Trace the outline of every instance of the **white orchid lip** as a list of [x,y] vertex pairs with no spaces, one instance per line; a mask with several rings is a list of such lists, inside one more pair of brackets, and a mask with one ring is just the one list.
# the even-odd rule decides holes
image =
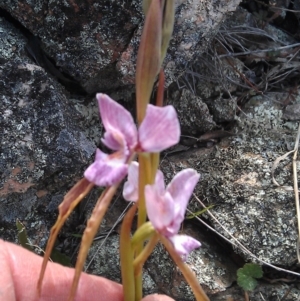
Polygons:
[[104,137],[101,139],[103,144],[115,152],[110,156],[97,149],[95,161],[87,169],[84,174],[85,178],[91,182],[99,186],[110,186],[120,181],[126,176],[128,168],[128,161],[136,151],[151,152],[159,152],[178,143],[180,136],[180,127],[176,112],[172,106],[160,107],[156,107],[152,105],[147,105],[146,115],[138,130],[129,111],[105,94],[100,93],[96,95],[98,102],[101,120],[105,129]]

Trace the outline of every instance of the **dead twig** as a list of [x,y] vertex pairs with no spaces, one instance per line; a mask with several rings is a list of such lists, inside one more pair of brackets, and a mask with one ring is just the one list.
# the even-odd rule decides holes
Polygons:
[[294,189],[295,199],[297,216],[298,228],[298,232],[297,249],[297,253],[298,263],[300,263],[299,245],[300,235],[300,215],[299,196],[298,184],[297,169],[297,156],[299,144],[300,134],[300,122],[299,125],[297,134],[294,151],[293,162],[293,171]]
[[279,52],[279,51],[296,47],[300,47],[300,43],[296,43],[296,44],[287,45],[285,46],[272,48],[264,49],[249,51],[242,52],[236,53],[231,53],[223,54],[218,56],[219,58],[226,57],[233,57],[242,56],[259,53],[275,52]]

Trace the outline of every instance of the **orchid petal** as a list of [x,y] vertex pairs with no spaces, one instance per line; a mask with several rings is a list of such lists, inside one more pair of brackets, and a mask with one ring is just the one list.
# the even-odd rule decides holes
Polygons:
[[156,189],[159,194],[163,194],[165,193],[165,189],[164,176],[161,170],[157,170],[155,179],[155,183]]
[[171,195],[168,193],[160,194],[158,190],[156,189],[156,185],[145,185],[145,196],[147,213],[148,217],[152,224],[155,229],[165,235],[164,230],[172,221],[174,217],[174,204]]
[[171,195],[174,201],[175,205],[175,209],[177,218],[176,217],[176,222],[180,224],[183,220],[187,205],[189,200],[198,181],[201,176],[193,169],[186,169],[181,171],[177,174],[175,176],[169,184],[166,189]]
[[181,225],[183,221],[184,217],[183,218],[177,214],[175,209],[176,205],[174,207],[174,217],[171,223],[165,228],[165,232],[166,236],[173,236],[179,232]]
[[98,102],[101,119],[105,129],[107,133],[105,135],[103,141],[105,145],[114,150],[118,150],[123,147],[123,140],[125,140],[127,144],[130,149],[134,147],[137,143],[137,131],[136,126],[132,117],[130,113],[123,107],[115,101],[111,99],[108,95],[100,93],[96,95]]
[[187,255],[192,251],[197,248],[201,246],[201,243],[195,239],[189,236],[185,235],[175,235],[173,236],[168,238],[172,243],[176,251],[179,255],[183,256],[183,259],[186,260]]
[[179,142],[180,134],[180,127],[178,119],[177,114],[173,106],[158,107],[148,104],[145,117],[141,124],[139,128],[139,141],[142,151],[151,152],[159,152],[172,146]]
[[131,201],[136,202],[138,199],[138,178],[139,172],[138,174],[139,169],[139,165],[138,162],[135,161],[130,163],[128,170],[128,180],[125,182],[123,190],[123,198],[128,201]]
[[95,162],[90,165],[84,173],[85,178],[89,181],[93,183],[98,186],[110,186],[122,180],[126,176],[128,167],[124,162],[125,161],[116,157],[110,156],[106,154],[99,150],[97,150]]
[[117,151],[123,148],[125,148],[127,143],[126,142],[125,138],[122,133],[121,133],[117,130],[114,129],[109,132],[105,132],[104,134],[104,138],[101,139],[102,143],[111,149]]
[[[138,199],[138,192],[139,170],[139,163],[135,161],[134,161],[129,165],[128,172],[128,180],[125,182],[123,190],[123,198],[128,201],[136,202]],[[162,172],[159,170],[157,170],[156,175],[155,181],[156,189],[159,193],[163,194],[165,191],[164,177]]]
[[99,149],[96,149],[95,160],[96,161],[106,160],[109,155],[107,154],[106,154]]

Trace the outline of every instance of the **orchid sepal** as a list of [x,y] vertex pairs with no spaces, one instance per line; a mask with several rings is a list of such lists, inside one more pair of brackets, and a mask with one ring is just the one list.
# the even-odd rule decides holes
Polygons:
[[142,151],[149,152],[159,152],[172,146],[178,143],[180,138],[180,125],[178,119],[177,114],[173,106],[158,107],[151,105],[147,105],[146,115],[139,128],[139,143]]
[[104,154],[101,150],[97,149],[96,154],[96,158],[94,162],[87,169],[84,173],[85,178],[91,182],[98,186],[111,186],[120,181],[127,175],[128,165],[121,159],[116,158],[107,159],[111,156]]
[[[157,107],[150,105],[147,106],[146,115],[138,131],[132,117],[128,111],[115,101],[105,94],[97,94],[100,115],[105,129],[104,137],[102,141],[107,147],[111,148],[115,152],[111,154],[106,154],[97,148],[95,160],[87,169],[84,174],[85,178],[98,186],[111,186],[120,181],[127,175],[130,158],[137,152],[143,152],[143,155],[150,157],[150,152],[159,152],[179,142],[180,136],[180,126],[175,109],[171,106],[161,107]],[[148,177],[152,182],[152,169],[145,169],[150,172]],[[150,162],[148,157],[146,162]]]

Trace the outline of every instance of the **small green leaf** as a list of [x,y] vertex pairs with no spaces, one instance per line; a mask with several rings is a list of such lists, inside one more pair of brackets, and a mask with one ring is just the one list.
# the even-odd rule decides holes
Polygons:
[[66,255],[62,253],[55,249],[53,249],[50,257],[52,261],[60,264],[64,266],[70,267],[71,265],[71,258]]
[[70,235],[76,238],[82,238],[83,234],[77,234],[75,233]]
[[33,251],[33,248],[32,248],[28,238],[25,226],[17,219],[16,221],[16,225],[18,232],[18,239],[21,246],[29,250],[29,251]]
[[255,278],[261,278],[263,275],[262,267],[256,264],[246,263],[243,268],[238,269],[237,274],[237,281],[238,285],[244,289],[246,291],[250,291],[254,290],[257,284],[257,282]]
[[204,213],[208,210],[214,207],[214,205],[209,205],[209,206],[203,209],[191,214],[187,215],[186,215],[185,219],[190,219],[195,218],[195,217],[200,215]]

